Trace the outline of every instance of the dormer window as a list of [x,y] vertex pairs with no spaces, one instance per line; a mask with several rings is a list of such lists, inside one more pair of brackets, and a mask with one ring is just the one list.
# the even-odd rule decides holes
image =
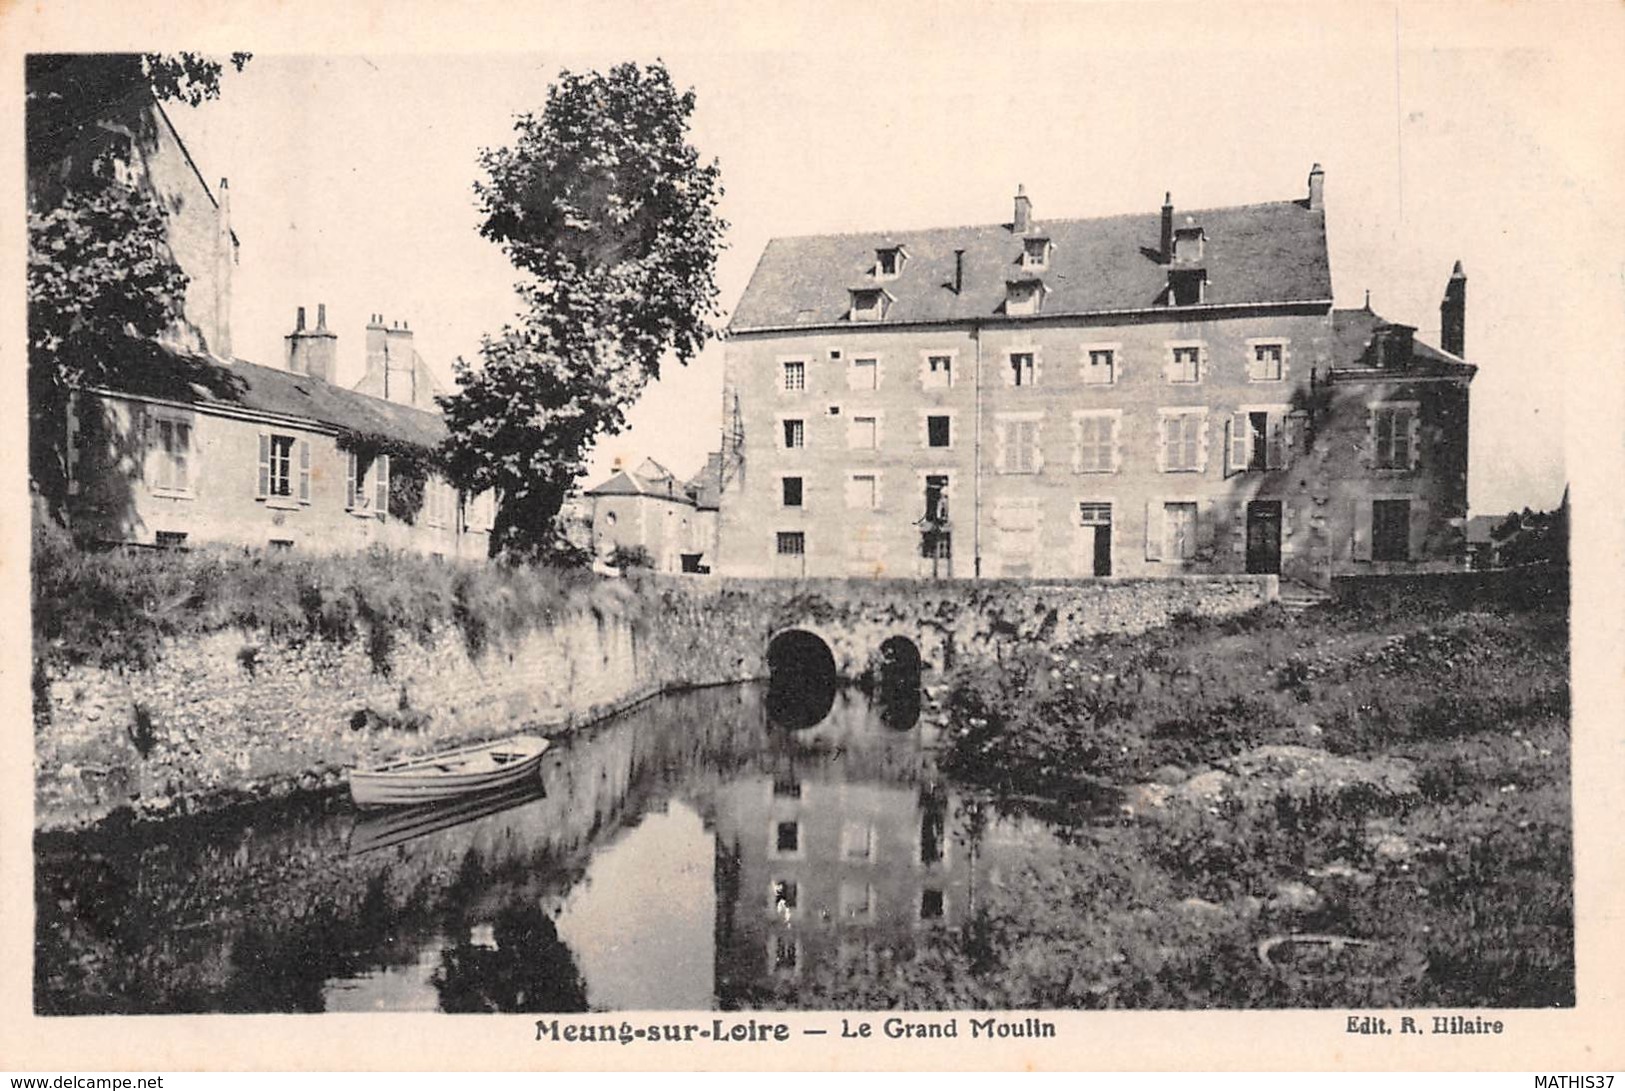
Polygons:
[[1043,298],[1048,290],[1041,280],[1034,279],[1007,282],[1007,293],[1005,311],[1007,315],[1035,315],[1041,312]]
[[1170,271],[1168,283],[1168,305],[1173,306],[1191,306],[1205,303],[1206,274],[1202,269]]
[[1193,224],[1188,224],[1175,230],[1173,259],[1175,264],[1191,265],[1199,263],[1204,259],[1205,241],[1205,233],[1202,228]]
[[1022,260],[1023,268],[1034,270],[1047,268],[1051,245],[1050,239],[1041,237],[1024,239]]
[[906,251],[900,246],[876,249],[875,275],[877,279],[894,279],[899,276],[907,259]]
[[884,289],[849,289],[850,301],[849,321],[878,321],[884,318],[892,298]]

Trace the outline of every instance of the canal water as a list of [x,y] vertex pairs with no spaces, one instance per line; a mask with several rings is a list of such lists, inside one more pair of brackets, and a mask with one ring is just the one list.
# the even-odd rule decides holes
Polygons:
[[1037,821],[1004,816],[938,774],[936,728],[919,723],[917,701],[872,700],[858,689],[841,689],[790,709],[760,686],[737,686],[662,697],[614,720],[557,741],[535,786],[446,808],[358,814],[344,797],[304,798],[202,817],[37,839],[35,1002],[38,1012],[555,1011],[791,1007],[812,1002],[831,981],[873,980],[880,997],[888,973],[931,973],[934,952],[965,943],[999,863],[988,844],[1046,841],[1056,835]]

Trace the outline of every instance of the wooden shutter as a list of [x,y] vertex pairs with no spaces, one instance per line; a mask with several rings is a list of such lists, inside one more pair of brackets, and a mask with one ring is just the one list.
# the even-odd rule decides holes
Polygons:
[[1372,534],[1373,508],[1370,501],[1358,500],[1354,502],[1352,541],[1352,559],[1356,561],[1372,561]]
[[311,462],[309,440],[300,439],[299,444],[299,500],[303,503],[310,503],[310,476]]
[[1415,408],[1407,412],[1408,424],[1408,432],[1409,460],[1408,469],[1413,470],[1418,468],[1420,461],[1420,412]]
[[1147,501],[1146,508],[1145,554],[1147,561],[1161,561],[1164,530],[1164,510],[1162,502],[1154,498]]
[[1236,411],[1227,424],[1227,443],[1229,464],[1226,473],[1239,473],[1245,471],[1248,463],[1247,442],[1249,435],[1249,427],[1246,413]]
[[271,438],[268,433],[260,432],[258,438],[258,483],[256,497],[262,499],[268,497],[270,488],[270,464]]
[[374,469],[376,485],[375,506],[379,518],[385,518],[388,513],[390,464],[389,456],[381,454],[374,457]]
[[1267,418],[1266,455],[1266,468],[1273,470],[1280,469],[1285,465],[1284,450],[1284,418],[1278,413],[1270,413]]
[[1108,419],[1108,428],[1110,439],[1110,464],[1111,472],[1116,473],[1121,472],[1122,458],[1120,436],[1120,428],[1121,418],[1115,416]]
[[1214,502],[1210,500],[1202,500],[1196,505],[1194,534],[1195,540],[1195,550],[1198,558],[1209,559],[1213,556],[1215,550],[1217,525]]
[[353,510],[357,503],[357,457],[355,451],[348,451],[346,463],[346,498],[345,505],[347,510]]
[[1290,467],[1295,460],[1297,450],[1301,442],[1302,428],[1304,417],[1300,412],[1289,412],[1283,423],[1283,468]]
[[1194,420],[1187,419],[1187,424],[1194,424],[1194,434],[1187,436],[1188,453],[1193,454],[1194,458],[1191,463],[1198,472],[1206,473],[1209,449],[1208,434],[1208,420],[1206,414],[1195,416]]

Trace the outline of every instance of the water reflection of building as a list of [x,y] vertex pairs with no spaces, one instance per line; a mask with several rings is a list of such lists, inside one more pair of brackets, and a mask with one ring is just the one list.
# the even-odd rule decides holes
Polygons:
[[965,844],[949,795],[931,786],[855,778],[845,755],[837,753],[787,763],[775,774],[738,779],[715,797],[717,867],[716,987],[719,1005],[728,1008],[762,999],[799,981],[875,972],[880,963],[908,959],[934,932],[957,929],[970,911],[972,861],[964,858]]

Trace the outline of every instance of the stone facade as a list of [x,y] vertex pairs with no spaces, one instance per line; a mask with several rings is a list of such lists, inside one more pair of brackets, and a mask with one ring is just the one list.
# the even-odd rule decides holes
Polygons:
[[[74,470],[69,509],[71,527],[79,541],[96,545],[192,546],[218,544],[339,552],[378,547],[449,557],[485,558],[495,510],[488,496],[466,497],[432,474],[425,483],[423,504],[410,521],[390,514],[387,455],[370,461],[360,490],[353,485],[354,456],[339,446],[341,430],[328,423],[106,392],[78,394],[73,414]],[[288,441],[291,450],[289,495],[278,495],[261,480],[263,449],[271,436]],[[387,481],[379,491],[378,467]]]
[[[1323,585],[1338,573],[1460,567],[1466,502],[1467,386],[1474,370],[1454,353],[1428,348],[1371,313],[1333,311],[1325,253],[1322,174],[1316,169],[1308,201],[1196,212],[1177,230],[1167,205],[1159,251],[1154,218],[1038,224],[1024,194],[1010,225],[887,236],[800,240],[771,245],[739,308],[726,346],[724,415],[736,425],[727,433],[719,530],[719,571],[749,577],[1091,578],[1262,572]],[[1447,328],[1455,329],[1466,286],[1458,268],[1447,302]],[[843,314],[830,286],[849,286],[852,306]],[[1109,282],[1093,293],[1067,285],[1085,279]],[[1186,273],[1201,282],[1191,298],[1180,296]],[[1374,518],[1384,529],[1383,549],[1374,551]],[[1402,519],[1404,548],[1396,552],[1394,522]],[[1377,345],[1395,344],[1373,365]]]

